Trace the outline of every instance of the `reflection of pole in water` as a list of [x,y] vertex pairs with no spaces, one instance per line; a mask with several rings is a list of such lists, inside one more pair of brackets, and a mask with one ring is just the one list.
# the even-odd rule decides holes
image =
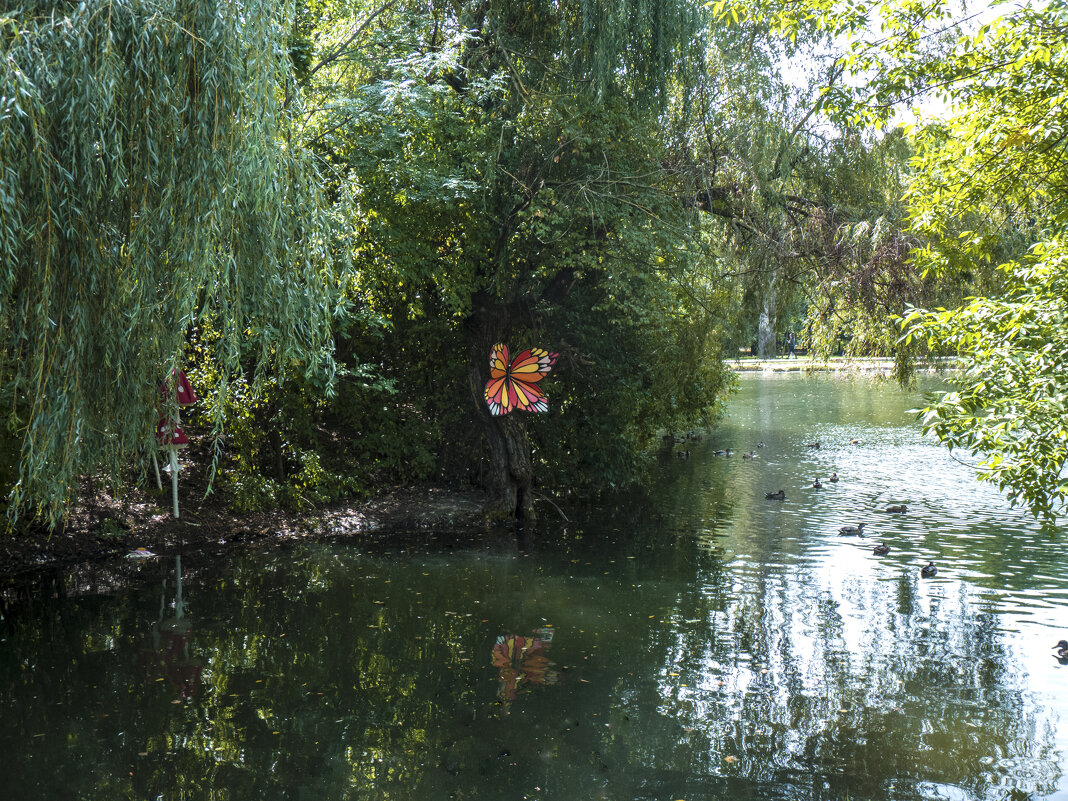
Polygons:
[[175,556],[176,584],[175,616],[177,620],[181,620],[184,615],[184,605],[182,593],[182,583],[181,558],[180,554]]
[[139,661],[148,676],[167,679],[178,692],[178,700],[190,698],[199,689],[203,665],[190,655],[192,629],[191,622],[186,618],[181,569],[181,555],[175,557],[176,591],[173,616],[165,617],[167,605],[167,578],[162,578],[159,614],[151,629],[152,646],[139,652]]

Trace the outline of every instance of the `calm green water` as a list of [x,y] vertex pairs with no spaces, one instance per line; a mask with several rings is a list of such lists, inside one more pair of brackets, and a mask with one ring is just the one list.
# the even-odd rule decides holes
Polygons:
[[[0,627],[0,797],[16,799],[309,799],[488,799],[966,799],[1068,798],[1068,667],[1052,657],[1052,643],[1068,636],[1068,548],[1062,531],[1050,538],[935,445],[921,439],[905,413],[917,397],[864,380],[744,377],[724,427],[691,447],[688,461],[666,456],[659,486],[614,508],[566,509],[575,522],[565,528],[548,505],[539,528],[519,539],[508,532],[458,537],[416,535],[387,545],[368,539],[291,548],[184,555],[180,604],[175,559],[123,560],[112,571],[40,576],[32,583],[5,588]],[[870,537],[842,537],[839,526],[867,520]],[[807,485],[833,470],[842,480],[818,490]],[[909,505],[904,517],[875,512],[891,502]],[[936,579],[921,579],[919,569],[930,559],[940,567]],[[871,554],[876,540],[892,546],[888,557]],[[766,501],[763,493],[781,488],[787,501]],[[728,459],[712,453],[727,445],[740,453]],[[762,440],[755,461],[739,457]]]

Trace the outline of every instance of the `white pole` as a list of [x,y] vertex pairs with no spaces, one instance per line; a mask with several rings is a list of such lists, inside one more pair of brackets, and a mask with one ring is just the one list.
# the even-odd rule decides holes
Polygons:
[[179,519],[178,490],[178,474],[177,449],[173,447],[169,448],[172,486],[173,508],[174,517]]

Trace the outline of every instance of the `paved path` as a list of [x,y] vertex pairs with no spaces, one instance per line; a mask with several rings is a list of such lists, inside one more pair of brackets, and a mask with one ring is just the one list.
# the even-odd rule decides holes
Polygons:
[[[795,358],[780,357],[772,359],[744,358],[726,362],[729,368],[741,372],[803,372],[807,371],[820,372],[880,372],[889,374],[895,365],[893,359],[877,357],[849,358],[836,357],[827,360],[815,359],[806,356]],[[920,370],[934,369],[933,365],[926,363],[918,364],[915,369]],[[942,366],[947,369],[952,365],[946,361]]]

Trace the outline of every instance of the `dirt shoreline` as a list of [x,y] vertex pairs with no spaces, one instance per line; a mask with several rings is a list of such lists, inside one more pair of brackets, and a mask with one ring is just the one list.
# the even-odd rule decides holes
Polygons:
[[216,494],[204,498],[204,483],[192,479],[179,488],[180,518],[171,515],[171,496],[167,485],[163,491],[133,488],[120,500],[104,494],[87,494],[84,486],[82,497],[94,497],[93,503],[81,506],[71,515],[63,531],[38,530],[26,533],[0,534],[0,581],[44,570],[115,559],[144,547],[157,555],[281,542],[400,532],[470,529],[484,525],[483,509],[486,498],[481,490],[430,485],[414,485],[389,489],[372,498],[339,503],[304,512],[277,510],[247,514],[234,513]]

